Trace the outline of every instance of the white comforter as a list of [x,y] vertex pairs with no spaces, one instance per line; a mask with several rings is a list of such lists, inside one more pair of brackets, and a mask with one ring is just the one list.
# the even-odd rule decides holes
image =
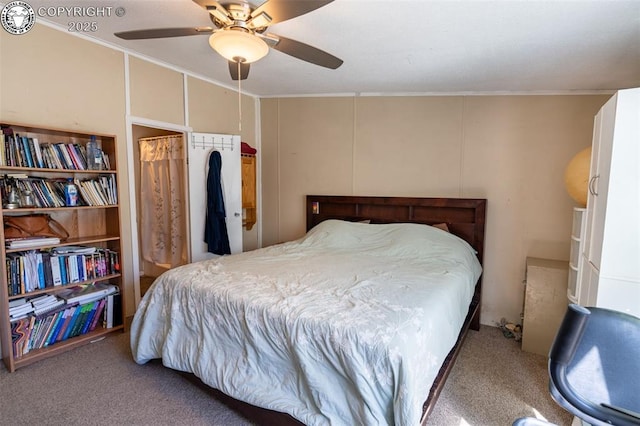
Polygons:
[[254,251],[191,264],[171,270],[159,277],[139,305],[131,328],[131,345],[135,362],[142,363],[160,357],[166,367],[193,373],[207,384],[233,397],[261,407],[288,413],[306,425],[373,425],[382,424],[419,425],[423,403],[444,359],[455,343],[468,309],[481,268],[471,247],[464,241],[444,231],[424,225],[410,224],[373,225],[332,220],[321,223],[299,240]]

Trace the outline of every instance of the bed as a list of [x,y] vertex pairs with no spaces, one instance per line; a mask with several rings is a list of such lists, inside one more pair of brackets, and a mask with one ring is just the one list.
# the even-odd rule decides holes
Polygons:
[[278,424],[297,422],[309,425],[397,424],[402,425],[425,424],[469,328],[478,329],[486,199],[468,199],[389,197],[307,196],[307,234],[300,239],[249,252],[191,264],[170,270],[156,280],[139,305],[131,327],[131,346],[134,360],[141,364],[160,357],[164,366],[195,375],[208,386],[237,401],[284,415]]

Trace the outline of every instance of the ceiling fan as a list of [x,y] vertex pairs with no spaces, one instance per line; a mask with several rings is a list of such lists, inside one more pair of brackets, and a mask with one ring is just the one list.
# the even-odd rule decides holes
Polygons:
[[336,70],[344,61],[319,49],[301,42],[266,32],[269,26],[310,12],[332,2],[334,0],[268,0],[256,7],[244,0],[217,1],[205,0],[192,0],[209,12],[211,20],[215,27],[188,27],[149,29],[119,32],[113,35],[126,40],[133,40],[200,35],[210,35],[209,44],[215,51],[228,60],[230,73],[233,80],[242,80],[248,77],[250,64],[264,57],[271,48],[310,63]]

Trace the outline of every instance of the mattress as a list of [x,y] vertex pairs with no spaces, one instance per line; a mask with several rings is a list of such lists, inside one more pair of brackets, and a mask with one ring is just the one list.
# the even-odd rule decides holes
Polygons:
[[443,361],[455,343],[467,313],[481,268],[474,251],[466,242],[442,230],[419,224],[369,224],[329,220],[319,224],[298,240],[253,251],[190,264],[173,269],[160,276],[145,295],[137,309],[131,328],[131,346],[134,360],[141,364],[158,357],[169,368],[192,373],[208,385],[232,397],[257,406],[287,413],[307,425],[419,424],[424,401]]

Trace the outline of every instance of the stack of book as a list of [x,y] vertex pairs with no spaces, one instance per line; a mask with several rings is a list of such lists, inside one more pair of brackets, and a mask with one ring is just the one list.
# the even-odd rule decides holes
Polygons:
[[46,314],[53,311],[59,307],[65,304],[65,301],[56,297],[56,296],[50,294],[46,294],[30,299],[30,301],[34,308],[34,315],[41,315]]
[[30,314],[34,312],[34,308],[32,304],[24,298],[17,299],[9,301],[9,311],[10,321],[15,321],[19,319],[27,317]]
[[4,245],[9,249],[23,249],[48,246],[60,244],[61,240],[57,237],[28,237],[30,238],[25,238],[6,240]]

